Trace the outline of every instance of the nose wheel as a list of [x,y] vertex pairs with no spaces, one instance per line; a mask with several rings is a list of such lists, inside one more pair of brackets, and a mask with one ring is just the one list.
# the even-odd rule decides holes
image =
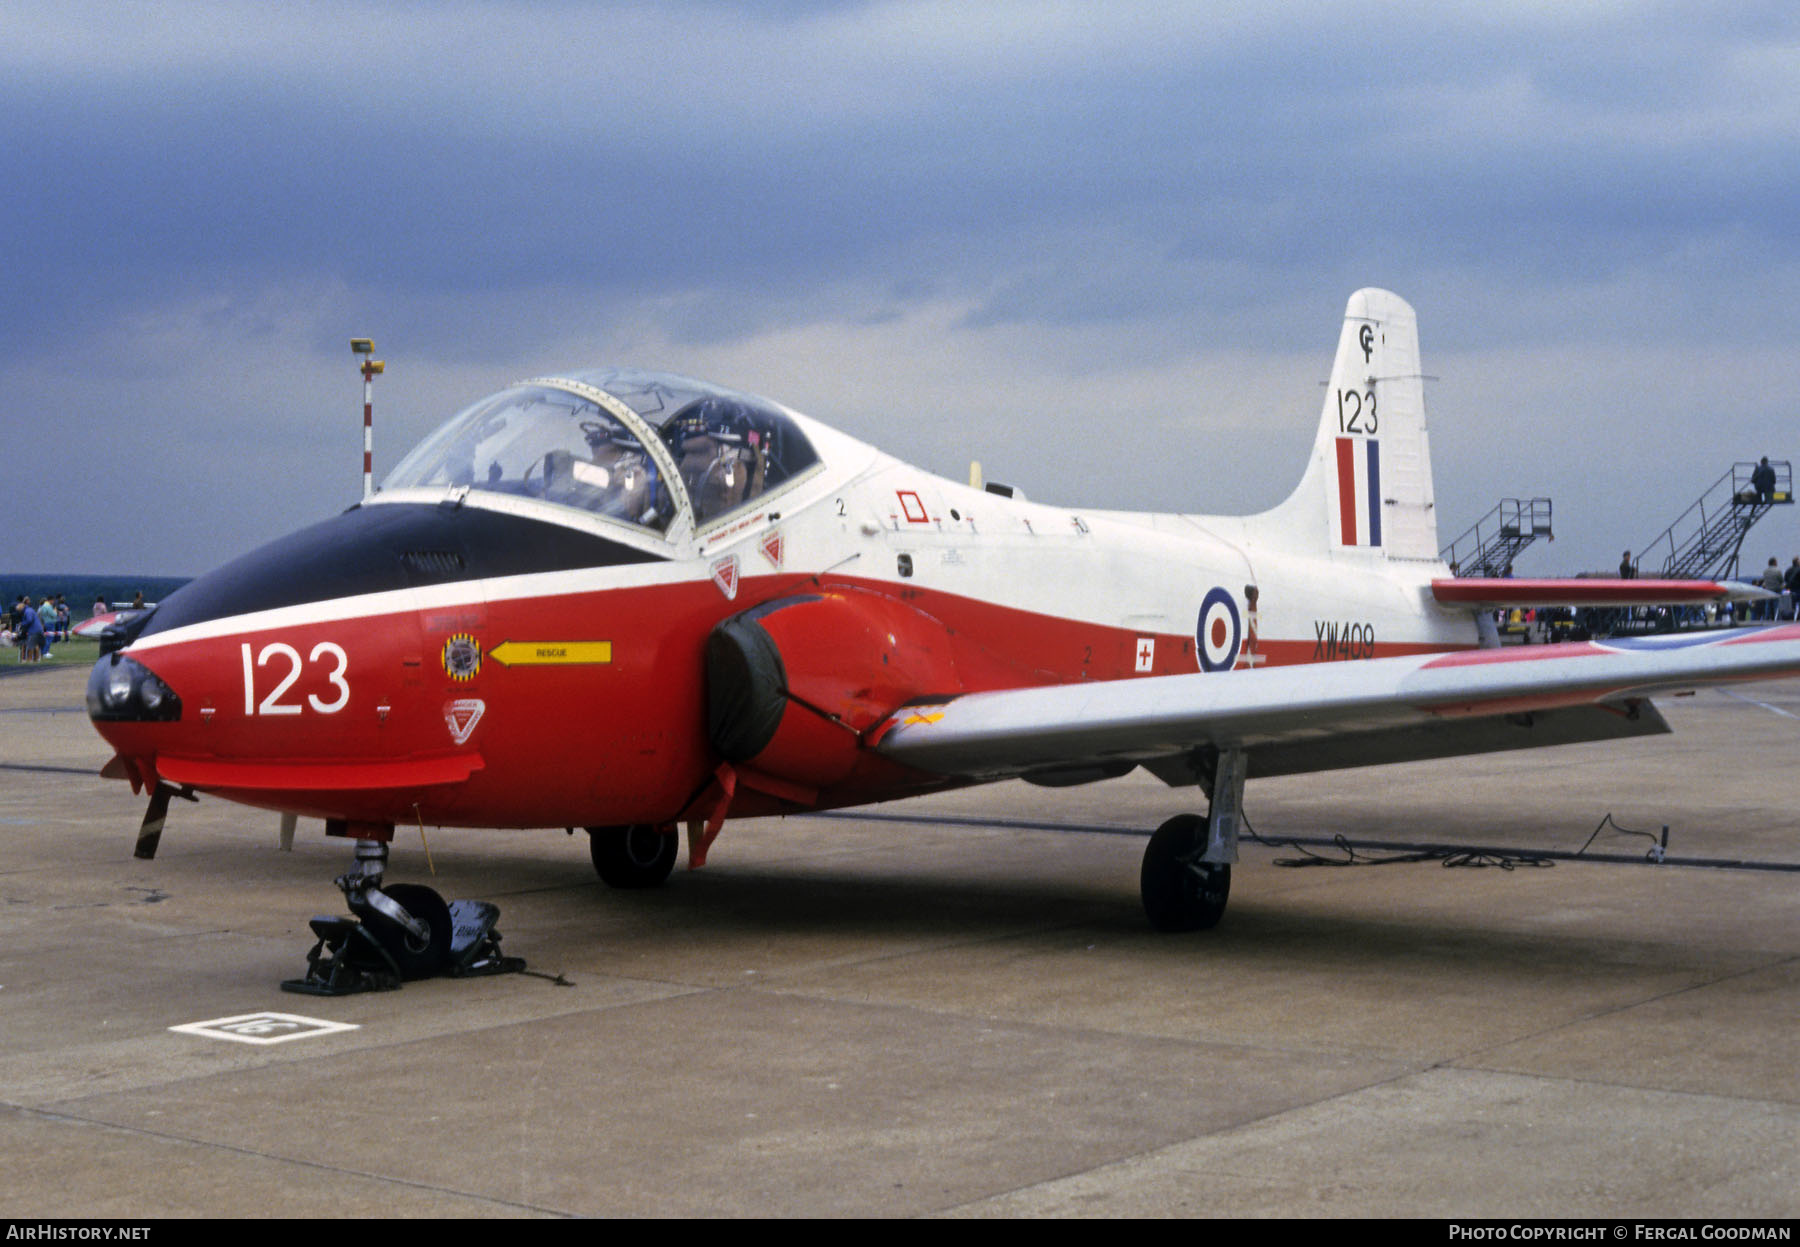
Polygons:
[[390,921],[378,921],[368,924],[377,941],[395,964],[402,979],[413,980],[431,977],[448,969],[450,963],[451,923],[449,907],[437,891],[421,885],[395,884],[383,890],[386,897],[405,912],[413,921],[409,924]]
[[282,990],[310,995],[333,996],[398,989],[403,982],[443,975],[463,977],[522,971],[524,959],[501,955],[497,907],[484,901],[459,900],[448,903],[432,888],[413,884],[381,886],[388,855],[387,841],[358,840],[354,869],[334,881],[343,891],[353,917],[316,916],[309,924],[317,940],[309,954],[305,977],[281,982]]

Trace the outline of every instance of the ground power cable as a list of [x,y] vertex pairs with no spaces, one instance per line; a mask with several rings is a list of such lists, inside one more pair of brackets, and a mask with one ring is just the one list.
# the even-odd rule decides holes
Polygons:
[[[1521,850],[1501,846],[1431,845],[1368,840],[1352,841],[1343,836],[1264,839],[1250,831],[1248,838],[1263,846],[1308,852],[1310,847],[1339,847],[1340,842],[1359,854],[1359,861],[1350,863],[1327,858],[1315,864],[1380,864],[1388,859],[1367,858],[1369,851],[1386,851],[1397,860],[1441,860],[1450,865],[1487,866],[1500,864],[1489,858],[1505,858],[1520,866],[1523,858],[1544,859],[1544,865],[1560,861],[1789,873],[1800,873],[1800,861],[1668,855],[1663,840],[1656,847],[1664,849],[1660,861],[1654,851],[1628,854],[1589,851],[1596,834],[1611,820],[1608,814],[1580,850]],[[819,819],[1100,835],[1142,840],[1150,834],[1142,828],[1036,819],[856,810],[829,810],[798,813],[790,817]],[[1654,834],[1612,824],[1619,832],[1656,838]],[[1460,854],[1469,857],[1464,861],[1449,860]]]
[[1271,840],[1256,834],[1247,817],[1240,815],[1246,835],[1255,843],[1275,849],[1292,848],[1301,856],[1272,859],[1275,866],[1293,868],[1317,866],[1341,867],[1397,864],[1437,861],[1446,868],[1497,868],[1508,871],[1521,867],[1546,868],[1556,865],[1551,855],[1535,851],[1432,845],[1420,846],[1416,849],[1393,851],[1391,845],[1378,846],[1389,851],[1383,856],[1373,856],[1340,833],[1332,836],[1329,842],[1342,856],[1334,857],[1315,852],[1298,838]]

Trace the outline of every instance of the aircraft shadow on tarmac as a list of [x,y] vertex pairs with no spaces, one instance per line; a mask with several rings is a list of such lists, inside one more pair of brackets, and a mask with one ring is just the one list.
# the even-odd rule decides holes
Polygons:
[[[1649,920],[1635,930],[1620,927],[1626,902],[1595,904],[1598,915],[1579,925],[1556,925],[1557,897],[1540,893],[1517,908],[1495,901],[1494,885],[1479,885],[1484,897],[1475,911],[1429,893],[1462,889],[1466,884],[1434,864],[1394,866],[1381,873],[1395,881],[1372,889],[1336,872],[1239,900],[1230,920],[1211,932],[1172,936],[1149,930],[1138,908],[1133,862],[1122,861],[1115,875],[1074,882],[1066,875],[954,878],[914,865],[905,878],[873,877],[864,863],[830,866],[794,861],[734,866],[717,863],[660,889],[623,893],[585,882],[547,889],[489,890],[509,914],[509,950],[529,958],[547,926],[557,931],[534,966],[571,954],[603,963],[608,947],[679,937],[698,948],[829,936],[852,944],[975,945],[1009,942],[1053,947],[1102,944],[1129,950],[1134,960],[1197,966],[1329,966],[1438,972],[1448,969],[1489,979],[1538,978],[1563,968],[1678,966],[1703,975],[1741,970],[1743,950],[1684,943],[1669,923]],[[1596,870],[1584,889],[1603,894],[1616,867],[1579,867],[1564,871]],[[1394,883],[1423,902],[1413,911],[1394,903]],[[1531,889],[1533,876],[1511,873],[1497,887]],[[1546,912],[1546,930],[1521,930],[1538,910]]]

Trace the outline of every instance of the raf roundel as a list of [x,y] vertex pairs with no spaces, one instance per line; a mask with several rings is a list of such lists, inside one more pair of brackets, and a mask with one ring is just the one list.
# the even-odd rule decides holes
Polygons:
[[1204,598],[1199,612],[1196,635],[1196,651],[1200,666],[1204,671],[1231,670],[1236,663],[1242,638],[1241,618],[1235,601],[1227,590],[1215,586]]

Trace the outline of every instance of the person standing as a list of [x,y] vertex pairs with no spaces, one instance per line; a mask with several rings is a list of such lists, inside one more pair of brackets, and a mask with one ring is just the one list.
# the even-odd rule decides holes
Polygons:
[[38,612],[32,605],[28,595],[21,597],[21,613],[17,632],[20,639],[20,663],[34,663],[40,661],[44,653],[44,627]]
[[1751,484],[1756,493],[1757,503],[1766,504],[1772,502],[1776,483],[1776,472],[1765,455],[1751,474]]
[[1780,595],[1783,591],[1785,582],[1783,573],[1776,557],[1771,557],[1761,576],[1762,587],[1776,596],[1762,604],[1758,614],[1761,619],[1772,621],[1778,617],[1781,602]]

